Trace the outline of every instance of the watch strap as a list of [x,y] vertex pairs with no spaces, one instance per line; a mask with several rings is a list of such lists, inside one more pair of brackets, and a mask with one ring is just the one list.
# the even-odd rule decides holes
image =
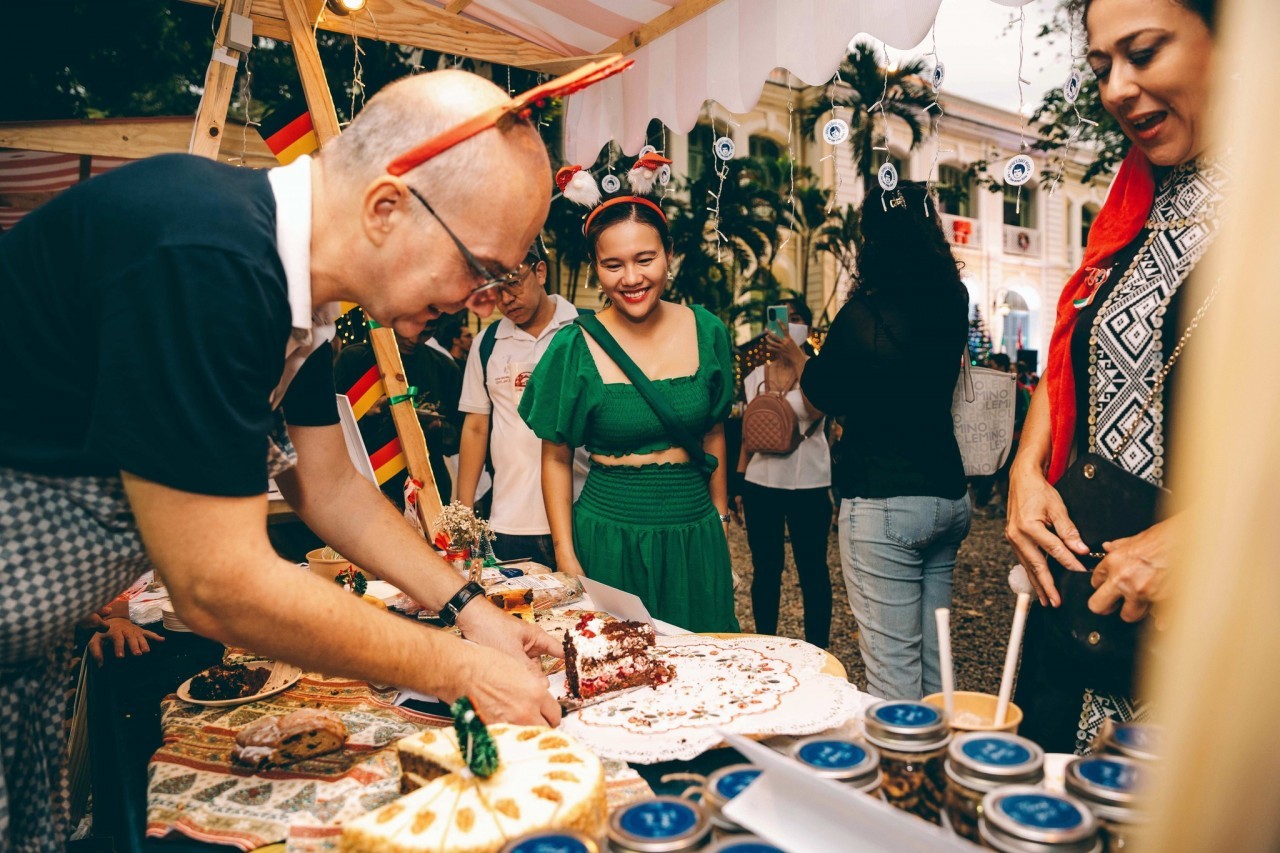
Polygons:
[[441,609],[439,613],[439,619],[445,626],[450,627],[454,626],[461,611],[472,599],[483,594],[485,590],[478,583],[471,581],[463,586]]

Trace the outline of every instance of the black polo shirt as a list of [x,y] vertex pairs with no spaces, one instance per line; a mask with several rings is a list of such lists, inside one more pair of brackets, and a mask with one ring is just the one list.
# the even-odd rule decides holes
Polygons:
[[[69,189],[34,211],[0,238],[0,300],[10,321],[0,337],[0,370],[5,390],[0,396],[0,466],[51,476],[114,475],[124,471],[181,490],[211,495],[244,496],[265,492],[267,440],[274,418],[268,399],[281,378],[291,321],[285,273],[276,247],[276,205],[266,172],[229,166],[189,155],[164,155],[128,165]],[[281,407],[288,423],[298,425],[337,424],[329,346],[323,346],[292,382]]]

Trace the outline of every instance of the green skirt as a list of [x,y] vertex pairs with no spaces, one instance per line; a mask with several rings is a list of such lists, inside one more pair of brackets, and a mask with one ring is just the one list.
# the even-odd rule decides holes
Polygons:
[[637,595],[655,618],[695,632],[736,632],[740,629],[735,615],[730,556],[722,525],[710,499],[706,477],[699,469],[687,464],[655,464],[640,466],[593,465],[573,510],[573,534],[576,553],[588,577]]

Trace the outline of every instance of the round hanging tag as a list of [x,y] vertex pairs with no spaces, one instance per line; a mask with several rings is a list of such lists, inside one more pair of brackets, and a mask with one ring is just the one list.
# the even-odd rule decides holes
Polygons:
[[1062,88],[1064,99],[1068,105],[1074,104],[1078,98],[1082,87],[1083,78],[1081,72],[1077,70],[1072,70],[1069,75]]
[[621,183],[618,177],[613,174],[606,174],[601,180],[600,184],[602,189],[608,193],[613,193],[618,191],[621,187]]
[[1020,186],[1028,182],[1034,174],[1034,162],[1027,154],[1017,154],[1007,162],[1004,172],[1005,183],[1014,186]]
[[850,135],[850,129],[848,124],[844,119],[834,118],[825,123],[822,132],[824,141],[832,145],[838,145],[847,141]]
[[897,186],[899,181],[898,171],[892,162],[885,162],[879,169],[877,175],[878,182],[881,188],[886,192],[894,190]]
[[735,142],[730,138],[726,136],[717,139],[714,144],[714,150],[717,157],[724,161],[730,160],[734,157],[735,151]]
[[644,145],[639,151],[637,159],[644,158],[647,154],[656,153],[657,151],[656,147],[652,145]]
[[671,179],[671,170],[670,165],[665,164],[658,170],[657,179],[660,186],[667,186]]
[[932,72],[930,80],[933,89],[935,93],[940,89],[945,78],[945,65],[941,62],[937,62]]

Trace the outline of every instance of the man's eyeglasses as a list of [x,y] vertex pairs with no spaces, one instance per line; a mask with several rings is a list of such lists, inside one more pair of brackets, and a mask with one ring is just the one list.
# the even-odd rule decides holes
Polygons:
[[460,240],[432,207],[425,197],[412,187],[407,187],[409,191],[426,209],[455,244],[462,256],[480,279],[480,284],[471,290],[472,295],[498,288],[509,289],[519,286],[529,267],[523,263],[513,270],[497,275],[492,274],[484,265]]

